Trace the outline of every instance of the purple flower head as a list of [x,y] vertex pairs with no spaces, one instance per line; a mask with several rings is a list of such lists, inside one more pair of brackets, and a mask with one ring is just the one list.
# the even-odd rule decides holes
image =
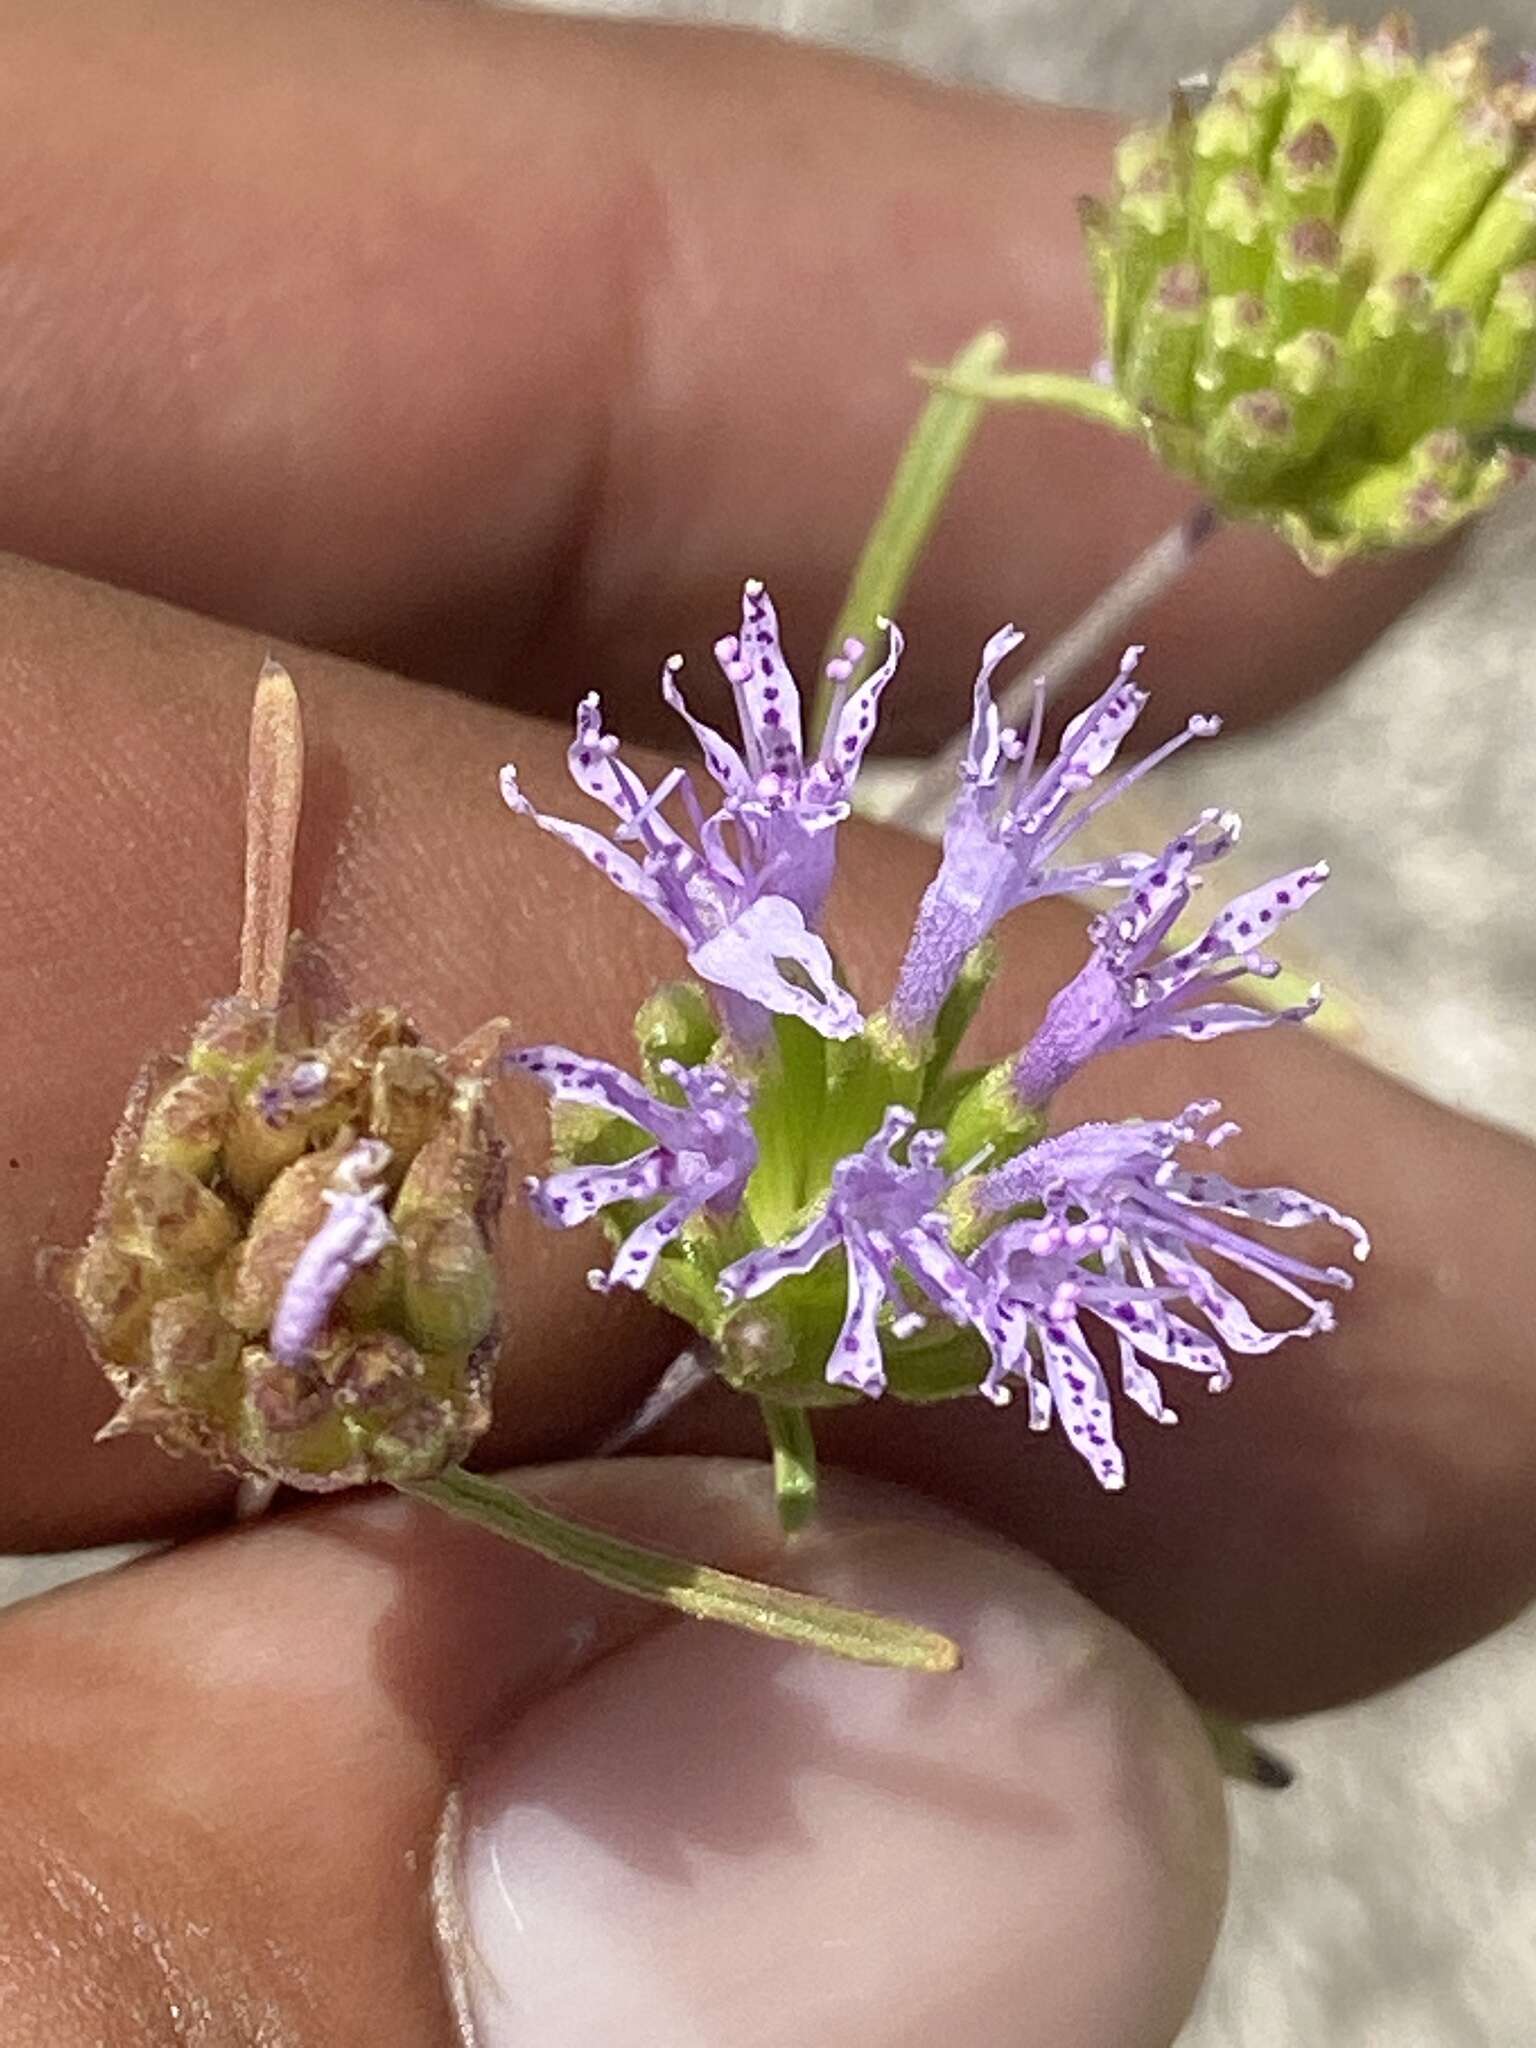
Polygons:
[[[954,1251],[938,1205],[954,1179],[938,1165],[945,1141],[942,1131],[912,1132],[916,1118],[906,1108],[889,1107],[877,1135],[835,1167],[825,1207],[805,1228],[780,1244],[747,1254],[719,1274],[718,1289],[728,1303],[757,1298],[788,1276],[807,1273],[826,1256],[841,1249],[848,1263],[847,1312],[826,1368],[827,1381],[875,1396],[887,1384],[878,1331],[878,1312],[888,1303],[899,1311],[893,1333],[907,1334],[927,1318],[911,1307],[898,1278],[899,1267],[933,1306],[959,1324],[973,1320],[983,1305],[978,1284]],[[905,1163],[895,1158],[895,1147],[911,1134]]]
[[382,1208],[385,1190],[378,1180],[391,1158],[390,1146],[378,1140],[362,1140],[340,1159],[322,1198],[330,1213],[305,1245],[286,1282],[270,1325],[268,1347],[275,1360],[292,1367],[301,1364],[313,1349],[340,1294],[354,1274],[375,1260],[396,1235]]
[[[829,1039],[852,1038],[863,1024],[853,999],[839,986],[829,949],[810,926],[821,910],[832,875],[836,827],[848,813],[849,792],[873,730],[879,698],[895,670],[902,642],[892,627],[887,662],[836,709],[820,751],[808,764],[804,755],[798,689],[783,657],[774,611],[760,583],[745,585],[741,633],[719,642],[716,653],[734,693],[744,740],[740,751],[689,713],[675,682],[677,658],[663,669],[662,694],[691,726],[724,802],[706,815],[687,771],[675,769],[652,791],[618,757],[618,740],[603,731],[597,695],[583,699],[568,762],[576,785],[617,819],[615,837],[538,812],[521,791],[513,766],[502,769],[501,790],[508,805],[569,845],[661,921],[681,941],[697,974],[723,991],[722,1008],[729,1029],[750,1044],[762,1040],[770,1012],[800,1017]],[[693,836],[687,838],[663,817],[663,803],[676,794],[687,813]],[[850,657],[831,666],[835,681],[845,682],[862,648],[850,642]]]
[[703,1210],[727,1213],[737,1206],[758,1157],[746,1088],[723,1069],[710,1065],[688,1068],[664,1061],[661,1069],[684,1093],[684,1106],[665,1102],[617,1067],[549,1044],[512,1052],[505,1063],[539,1081],[555,1101],[596,1108],[632,1123],[651,1136],[655,1143],[619,1163],[574,1166],[525,1183],[535,1212],[549,1225],[571,1228],[588,1222],[607,1207],[632,1202],[661,1202],[619,1245],[607,1274],[596,1270],[587,1277],[596,1290],[645,1287],[663,1250]]
[[1132,680],[1142,649],[1129,648],[1109,689],[1066,727],[1054,760],[1037,771],[1045,707],[1045,681],[1036,682],[1033,716],[1026,736],[1003,726],[991,691],[992,674],[1023,638],[1010,626],[988,640],[975,684],[970,742],[960,770],[960,789],[946,825],[940,868],[924,897],[891,1006],[891,1021],[904,1038],[917,1043],[929,1032],[966,956],[1006,913],[1037,898],[1099,886],[1125,886],[1152,864],[1151,856],[1136,852],[1102,860],[1066,864],[1058,858],[1081,826],[1192,737],[1211,737],[1220,727],[1216,718],[1193,717],[1184,730],[1081,805],[1073,802],[1108,769],[1147,702],[1147,692]]
[[1309,1018],[1321,1003],[1320,991],[1284,1010],[1265,1010],[1227,1000],[1200,1000],[1245,973],[1272,979],[1281,965],[1261,950],[1263,941],[1321,888],[1329,873],[1325,863],[1301,868],[1233,899],[1197,940],[1169,954],[1158,951],[1199,886],[1198,868],[1223,856],[1236,841],[1240,823],[1234,814],[1207,811],[1136,879],[1119,906],[1095,919],[1088,929],[1093,951],[1083,969],[1057,994],[1015,1068],[1015,1089],[1026,1106],[1041,1107],[1072,1074],[1096,1053],[1170,1036],[1197,1040]]
[[[1030,1391],[1032,1423],[1043,1428],[1053,1402],[1072,1440],[1107,1487],[1119,1486],[1124,1473],[1109,1424],[1108,1388],[1082,1334],[1081,1315],[1090,1314],[1116,1338],[1123,1391],[1156,1420],[1173,1420],[1147,1361],[1191,1370],[1219,1392],[1231,1379],[1223,1350],[1254,1355],[1333,1327],[1333,1307],[1310,1290],[1353,1286],[1347,1270],[1312,1266],[1227,1226],[1219,1217],[1254,1220],[1280,1229],[1325,1222],[1349,1234],[1357,1260],[1366,1257],[1370,1244],[1359,1223],[1326,1203],[1290,1188],[1241,1189],[1215,1173],[1185,1169],[1174,1158],[1181,1145],[1219,1146],[1236,1131],[1231,1123],[1211,1125],[1220,1105],[1198,1101],[1174,1121],[1088,1124],[1038,1143],[981,1179],[975,1199],[982,1213],[1004,1214],[1024,1205],[1044,1212],[1007,1222],[982,1247],[974,1266],[990,1297],[984,1325],[994,1363],[982,1390],[994,1399],[1012,1378],[1023,1378]],[[1214,1257],[1262,1279],[1305,1306],[1306,1321],[1281,1331],[1264,1328],[1204,1263]],[[1221,1343],[1167,1306],[1180,1299],[1202,1314]],[[1042,1389],[1035,1370],[1035,1350],[1046,1379]]]

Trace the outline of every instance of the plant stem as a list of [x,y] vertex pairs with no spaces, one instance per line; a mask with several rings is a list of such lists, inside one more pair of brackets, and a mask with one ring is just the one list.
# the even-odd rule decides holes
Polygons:
[[777,1640],[818,1649],[857,1662],[932,1673],[958,1669],[961,1655],[955,1643],[934,1631],[837,1605],[800,1592],[778,1588],[634,1544],[546,1509],[516,1490],[451,1467],[434,1478],[399,1483],[398,1490],[475,1523],[554,1562],[580,1571],[608,1587],[649,1599],[696,1618],[729,1623]]
[[882,505],[854,571],[841,611],[826,646],[811,731],[820,738],[833,700],[824,664],[840,655],[849,637],[862,641],[867,651],[856,665],[847,687],[853,687],[876,662],[877,618],[891,615],[899,604],[917,558],[937,522],[955,476],[986,408],[986,399],[960,387],[988,379],[1006,354],[1006,339],[1000,331],[989,328],[966,345],[938,379],[906,443]]
[[[1047,678],[1047,702],[1056,698],[1086,664],[1119,639],[1137,615],[1181,578],[1204,545],[1219,528],[1220,516],[1210,505],[1200,504],[1150,546],[1046,649],[1033,674]],[[970,739],[967,727],[927,762],[890,820],[917,832],[935,829],[952,801],[958,770]],[[1001,698],[1000,711],[1005,724],[1027,725],[1033,699],[1034,678],[1012,684]]]
[[792,1404],[764,1401],[759,1404],[772,1449],[775,1499],[780,1523],[786,1534],[793,1534],[807,1526],[814,1517],[817,1500],[817,1459],[812,1426],[807,1410]]

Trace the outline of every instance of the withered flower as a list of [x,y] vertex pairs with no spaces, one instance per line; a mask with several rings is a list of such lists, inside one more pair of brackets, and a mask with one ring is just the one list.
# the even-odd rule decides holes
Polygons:
[[63,1262],[62,1282],[122,1403],[102,1434],[147,1430],[170,1452],[192,1452],[242,1476],[312,1490],[431,1476],[460,1459],[487,1427],[500,1330],[493,1242],[506,1176],[488,1100],[489,1072],[507,1027],[498,1019],[447,1053],[430,1048],[398,1007],[356,1008],[333,1023],[317,1023],[289,971],[291,878],[302,780],[302,738],[296,694],[286,670],[269,661],[259,683],[252,717],[245,915],[239,992],[213,1004],[180,1052],[149,1067],[131,1093],[89,1242]]

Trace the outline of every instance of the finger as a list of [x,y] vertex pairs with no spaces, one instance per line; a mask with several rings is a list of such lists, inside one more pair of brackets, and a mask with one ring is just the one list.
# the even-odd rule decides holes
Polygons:
[[[643,607],[662,645],[708,645],[723,589],[756,572],[778,589],[814,656],[918,403],[909,361],[946,357],[983,324],[1002,321],[1021,365],[1086,367],[1098,345],[1072,199],[1105,184],[1113,122],[914,81],[886,68],[749,35],[507,16],[393,0],[282,0],[262,10],[165,0],[59,10],[52,0],[8,0],[0,16],[7,84],[0,158],[10,288],[0,300],[0,345],[11,368],[0,546],[269,630],[545,709],[564,707],[572,677],[632,678],[630,622]],[[1128,441],[1039,412],[991,420],[903,616],[922,645],[970,644],[1011,615],[1045,644],[1190,498]],[[1178,600],[1133,623],[1166,660],[1170,720],[1212,698],[1234,716],[1316,688],[1361,649],[1434,571],[1422,556],[1315,581],[1263,533],[1221,538]],[[938,738],[965,710],[934,671],[901,712],[907,740]]]
[[[1107,1501],[1062,1444],[960,1403],[921,1415],[884,1402],[849,1424],[848,1453],[1035,1539],[1058,1567],[1087,1579],[1210,1699],[1275,1711],[1343,1697],[1440,1655],[1506,1616],[1536,1592],[1536,1546],[1523,1502],[1536,1433],[1536,1387],[1524,1367],[1531,1302],[1524,1220],[1536,1209],[1536,1170],[1528,1147],[1423,1102],[1300,1033],[1274,1033],[1099,1062],[1069,1114],[1166,1114],[1210,1092],[1248,1127],[1233,1169],[1244,1179],[1313,1187],[1368,1219],[1378,1246],[1335,1336],[1252,1363],[1220,1403],[1184,1399],[1177,1431],[1130,1430],[1131,1486]],[[133,1439],[87,1448],[112,1404],[67,1315],[35,1285],[34,1246],[83,1237],[126,1082],[148,1050],[177,1043],[209,997],[229,987],[239,906],[239,771],[258,642],[114,593],[16,566],[0,572],[11,685],[0,808],[0,916],[14,997],[0,1008],[0,1126],[9,1136],[7,1229],[1,1235],[0,1546],[87,1542],[179,1526],[219,1483]],[[552,843],[507,816],[494,795],[495,765],[515,755],[539,794],[561,786],[554,735],[503,714],[309,656],[297,663],[317,774],[300,851],[298,915],[355,999],[401,999],[439,1041],[508,1010],[518,1032],[625,1061],[634,1007],[681,963],[670,939]],[[523,1458],[594,1441],[660,1369],[677,1338],[641,1302],[588,1295],[584,1233],[544,1233],[514,1204],[500,1246],[509,1321],[492,1454]],[[871,1008],[885,998],[933,856],[902,836],[857,827],[843,839],[833,939]],[[983,1016],[983,1054],[1016,1047],[1083,953],[1081,914],[1046,903],[1006,929],[1006,965]],[[519,1165],[540,1163],[546,1138],[539,1106],[509,1085],[506,1111]]]
[[[470,2008],[483,2044],[755,2040],[770,2048],[822,2034],[852,2048],[896,2048],[943,2025],[976,2048],[1013,2042],[1022,2008],[1038,2048],[1161,2048],[1179,2028],[1213,1942],[1224,1879],[1220,1788],[1199,1727],[1160,1668],[1129,1638],[1021,1555],[886,1489],[836,1488],[825,1533],[781,1556],[759,1471],[689,1459],[567,1468],[536,1483],[570,1513],[932,1622],[963,1640],[965,1668],[943,1679],[870,1671],[699,1624],[674,1622],[405,1502],[342,1506],[206,1543],[14,1611],[1,1625],[0,1951],[7,1959],[8,2038],[58,2047],[161,2032],[175,2006],[217,2038],[365,2039],[386,2048],[437,2048],[451,2039],[450,1998]],[[453,1968],[445,1986],[429,1935],[434,1912]],[[437,1837],[450,1791],[458,1826]]]

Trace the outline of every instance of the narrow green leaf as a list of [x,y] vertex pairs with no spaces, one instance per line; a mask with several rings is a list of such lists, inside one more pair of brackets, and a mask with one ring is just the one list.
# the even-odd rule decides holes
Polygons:
[[1139,424],[1134,406],[1114,388],[1085,377],[1055,372],[1014,372],[984,375],[963,374],[952,368],[948,370],[923,369],[918,372],[939,390],[982,402],[1006,405],[1031,404],[1053,409],[1132,433]]
[[727,1623],[773,1638],[868,1664],[933,1673],[954,1671],[962,1661],[957,1645],[934,1631],[831,1603],[804,1593],[778,1588],[634,1544],[541,1507],[514,1489],[451,1467],[437,1477],[402,1484],[398,1490],[475,1523],[550,1560],[582,1572],[610,1588],[647,1598],[696,1618]]
[[[868,651],[855,668],[849,687],[859,682],[879,656],[877,618],[892,615],[899,606],[915,563],[942,511],[952,483],[985,410],[985,400],[963,388],[971,380],[988,377],[1005,358],[1006,339],[998,330],[986,330],[969,343],[940,376],[945,381],[931,393],[905,446],[885,498],[858,561],[824,654],[824,663],[839,656],[848,637],[862,641]],[[824,673],[819,684],[812,733],[822,734],[831,703],[831,691]]]

